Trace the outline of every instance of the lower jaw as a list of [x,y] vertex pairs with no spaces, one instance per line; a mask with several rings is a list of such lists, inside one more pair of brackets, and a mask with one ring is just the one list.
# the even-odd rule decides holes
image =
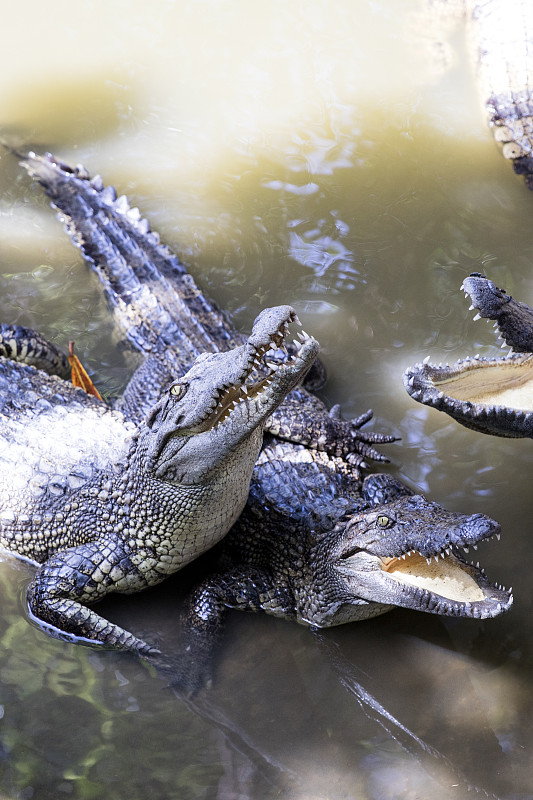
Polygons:
[[[438,562],[428,566],[425,558],[417,555],[409,557],[405,560],[393,559],[385,563],[385,571],[388,577],[396,585],[389,588],[400,590],[397,605],[413,608],[418,602],[419,610],[443,615],[481,618],[495,616],[510,607],[512,598],[509,592],[490,583],[486,578],[481,569],[467,564],[452,556],[441,557]],[[415,594],[410,597],[405,595],[410,590]]]
[[[481,432],[504,437],[533,437],[533,367],[529,356],[512,356],[500,360],[468,359],[449,366],[425,364],[418,365],[406,373],[404,380],[407,391],[415,400],[447,414],[465,426]],[[497,375],[497,381],[489,381],[491,371]]]

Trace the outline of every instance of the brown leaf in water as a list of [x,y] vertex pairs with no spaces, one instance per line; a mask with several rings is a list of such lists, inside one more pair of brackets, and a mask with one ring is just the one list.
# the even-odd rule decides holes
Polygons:
[[70,340],[69,345],[68,361],[71,367],[71,379],[74,386],[81,388],[88,394],[92,395],[102,400],[101,396],[88,375],[78,358],[74,353],[74,342]]

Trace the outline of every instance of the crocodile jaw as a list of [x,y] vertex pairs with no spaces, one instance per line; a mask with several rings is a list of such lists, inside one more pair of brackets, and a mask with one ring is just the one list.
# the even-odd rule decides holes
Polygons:
[[314,624],[331,625],[375,615],[377,606],[384,610],[396,606],[448,616],[490,618],[508,609],[512,603],[512,593],[489,582],[479,565],[467,564],[460,552],[478,547],[481,541],[500,536],[500,524],[483,514],[466,515],[449,511],[419,495],[411,495],[361,511],[337,525],[332,538],[340,541],[328,555],[339,584],[337,606],[331,605],[330,614]]
[[508,437],[533,437],[533,357],[529,354],[515,354],[501,359],[468,358],[451,365],[432,365],[426,361],[408,369],[404,375],[404,386],[412,398],[419,402],[444,412],[465,426],[484,433]]
[[525,304],[515,300],[481,273],[473,273],[463,281],[461,288],[471,301],[470,310],[476,310],[474,320],[485,319],[493,322],[503,342],[514,350],[514,355],[498,358],[468,358],[451,365],[431,365],[428,358],[404,372],[404,384],[407,392],[416,400],[446,413],[462,424],[479,432],[506,437],[533,437],[533,309]]
[[[490,582],[479,565],[467,564],[455,550],[451,555],[443,554],[437,560],[429,561],[416,552],[402,558],[386,559],[367,553],[354,555],[338,571],[347,589],[357,595],[359,601],[366,601],[368,607],[355,606],[358,619],[374,615],[373,608],[376,604],[402,607],[440,615],[482,619],[494,617],[509,609],[514,601],[511,591]],[[339,613],[338,621],[329,621],[329,625],[344,622],[349,611],[345,606]]]

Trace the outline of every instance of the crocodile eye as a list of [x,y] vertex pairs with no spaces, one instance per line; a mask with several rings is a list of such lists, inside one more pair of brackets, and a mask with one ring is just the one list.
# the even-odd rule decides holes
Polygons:
[[170,387],[170,395],[176,400],[180,400],[184,396],[187,391],[188,387],[187,385],[176,383]]
[[387,528],[393,525],[395,521],[386,515],[379,515],[377,518],[377,522],[380,528]]

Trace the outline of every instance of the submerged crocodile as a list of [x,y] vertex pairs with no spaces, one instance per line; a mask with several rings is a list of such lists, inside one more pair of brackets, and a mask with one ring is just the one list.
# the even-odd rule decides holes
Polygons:
[[[191,614],[197,620],[220,620],[220,603],[265,610],[307,624],[327,626],[371,616],[397,605],[434,613],[471,617],[492,617],[511,606],[512,593],[488,582],[480,568],[465,563],[458,551],[500,532],[497,523],[481,515],[463,516],[448,512],[382,475],[363,480],[353,457],[354,442],[367,456],[375,454],[369,443],[388,438],[375,434],[362,435],[358,427],[370,417],[368,413],[352,423],[342,421],[337,408],[328,414],[321,401],[299,388],[276,410],[277,417],[268,421],[268,442],[253,473],[249,500],[244,514],[230,534],[215,590],[199,588],[200,603]],[[67,222],[67,228],[103,282],[114,315],[134,348],[146,356],[118,404],[126,418],[137,421],[168,380],[169,370],[180,375],[200,349],[216,351],[237,344],[241,339],[224,316],[201,292],[176,258],[157,238],[125,198],[119,198],[97,178],[92,180],[82,168],[72,169],[48,157],[29,155],[23,162],[43,186]],[[278,351],[274,360],[283,364],[287,356]],[[280,440],[287,435],[306,445]],[[86,401],[93,409],[95,400]]]
[[[151,646],[86,608],[110,592],[133,592],[156,584],[216,543],[236,521],[247,499],[250,476],[261,446],[264,423],[270,414],[310,367],[319,350],[315,340],[305,335],[298,353],[264,378],[249,382],[252,371],[269,349],[278,347],[296,314],[288,305],[261,312],[246,343],[226,352],[200,355],[187,373],[173,381],[140,427],[76,389],[31,367],[0,360],[0,475],[0,543],[4,548],[41,565],[27,590],[29,609],[36,618],[63,633],[69,633],[107,645],[149,653]],[[4,339],[4,350],[25,355],[27,350],[26,332],[14,329]]]
[[486,277],[478,273],[473,273],[463,281],[462,288],[471,300],[471,310],[476,310],[474,320],[482,318],[493,321],[504,344],[515,351],[504,357],[494,358],[482,358],[478,355],[450,364],[432,365],[428,359],[407,370],[404,376],[404,384],[409,394],[416,400],[446,413],[465,426],[480,432],[506,437],[533,437],[533,309],[524,303],[515,300]]

